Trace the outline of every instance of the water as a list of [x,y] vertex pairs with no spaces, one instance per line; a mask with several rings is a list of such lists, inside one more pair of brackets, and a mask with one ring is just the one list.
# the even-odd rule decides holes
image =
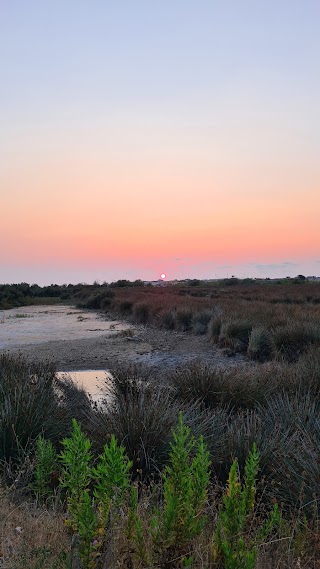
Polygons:
[[105,398],[107,394],[101,392],[103,387],[105,392],[108,383],[108,379],[110,379],[111,375],[108,371],[104,370],[76,370],[65,372],[63,371],[55,373],[58,378],[63,380],[67,378],[71,378],[74,383],[80,387],[83,387],[91,396],[93,401],[98,402],[104,397]]
[[0,349],[7,349],[29,344],[36,344],[59,340],[69,340],[84,339],[104,335],[114,335],[118,332],[131,328],[129,325],[118,321],[112,321],[104,319],[103,316],[95,312],[77,309],[71,306],[61,305],[57,306],[34,306],[15,308],[1,312],[0,319]]

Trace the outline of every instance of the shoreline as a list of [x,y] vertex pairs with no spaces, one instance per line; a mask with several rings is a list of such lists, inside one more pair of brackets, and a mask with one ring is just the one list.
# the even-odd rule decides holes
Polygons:
[[19,345],[2,351],[12,353],[20,354],[28,359],[37,361],[44,360],[52,362],[58,371],[68,371],[96,369],[108,369],[120,364],[141,364],[157,370],[169,369],[193,361],[198,361],[223,368],[229,368],[244,362],[244,357],[238,354],[228,359],[220,349],[210,343],[206,337],[157,329],[149,327],[132,325],[131,330],[134,335],[117,334],[117,336],[101,335],[91,338],[68,340],[56,340],[43,343]]

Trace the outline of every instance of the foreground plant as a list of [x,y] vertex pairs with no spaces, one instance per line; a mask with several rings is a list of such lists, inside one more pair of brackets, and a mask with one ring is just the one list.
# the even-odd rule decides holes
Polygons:
[[209,470],[210,464],[209,455],[201,436],[197,443],[191,434],[190,429],[184,423],[182,414],[180,412],[178,427],[172,432],[173,440],[169,457],[169,463],[165,468],[163,476],[163,495],[164,501],[162,510],[158,514],[154,521],[154,539],[156,546],[162,551],[164,556],[169,557],[175,551],[180,551],[197,535],[202,531],[206,520],[204,509],[207,498],[207,490],[209,482]]
[[[60,459],[63,465],[62,475],[60,480],[61,484],[66,490],[69,515],[70,517],[68,521],[73,533],[79,537],[79,549],[82,562],[84,567],[90,569],[94,567],[105,538],[106,529],[110,523],[111,513],[116,511],[124,501],[126,493],[130,486],[130,471],[132,464],[126,456],[124,447],[118,445],[116,438],[112,435],[109,444],[104,445],[104,451],[99,457],[99,461],[95,467],[91,466],[92,457],[90,440],[85,436],[76,420],[74,418],[72,436],[62,441],[64,448],[60,455]],[[93,486],[93,497],[90,491],[89,486]]]
[[214,559],[223,563],[224,569],[254,569],[256,564],[257,546],[269,535],[272,530],[280,521],[280,514],[277,503],[263,525],[252,538],[248,527],[248,523],[254,511],[255,506],[256,480],[259,467],[259,455],[255,443],[245,463],[244,485],[239,480],[237,459],[233,463],[230,470],[227,489],[223,499],[223,505],[220,511],[214,538]]
[[52,495],[52,486],[51,488],[52,477],[57,467],[57,455],[52,443],[41,435],[36,440],[35,458],[34,484],[33,485],[35,491],[38,498],[42,500]]
[[130,471],[133,463],[126,457],[124,447],[118,445],[116,438],[112,435],[109,444],[104,445],[104,452],[99,457],[99,461],[96,467],[92,467],[92,475],[95,480],[94,495],[98,505],[100,534],[103,535],[111,511],[115,511],[124,501],[126,492],[130,486]]
[[61,486],[66,489],[67,494],[68,506],[70,517],[70,525],[74,531],[78,531],[78,513],[86,492],[88,492],[88,487],[91,480],[91,470],[90,463],[92,456],[90,451],[91,443],[89,439],[85,436],[76,420],[72,419],[73,430],[70,438],[64,438],[62,442],[64,449],[60,454],[60,459],[63,465],[62,474],[60,480]]

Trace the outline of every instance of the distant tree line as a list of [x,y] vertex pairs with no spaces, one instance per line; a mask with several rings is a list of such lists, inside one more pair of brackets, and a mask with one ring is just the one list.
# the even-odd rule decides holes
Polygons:
[[[95,282],[91,285],[83,283],[58,285],[54,284],[42,287],[37,284],[29,284],[24,282],[17,284],[0,284],[0,309],[5,309],[36,304],[46,304],[56,302],[74,302],[80,306],[90,308],[99,308],[100,304],[99,297],[103,296],[105,303],[110,304],[110,300],[115,294],[114,289],[129,288],[136,288],[145,286],[143,281],[139,279],[132,281],[125,279],[121,279],[110,283],[105,282],[101,283]],[[308,281],[304,275],[299,275],[295,278],[275,279],[253,279],[249,278],[241,279],[234,277],[217,280],[207,281],[203,281],[199,279],[187,279],[187,281],[179,281],[175,284],[195,288],[193,296],[201,296],[200,292],[195,293],[199,287],[204,288],[221,286],[224,287],[244,285],[273,284],[301,284]],[[170,281],[165,285],[170,286]]]

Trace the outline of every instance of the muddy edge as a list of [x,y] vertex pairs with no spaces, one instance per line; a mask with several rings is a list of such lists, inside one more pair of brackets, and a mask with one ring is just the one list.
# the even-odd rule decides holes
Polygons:
[[231,358],[226,357],[221,350],[208,341],[207,336],[197,336],[189,334],[162,330],[141,326],[131,326],[132,336],[118,334],[114,336],[103,335],[87,339],[52,341],[46,343],[18,346],[5,351],[12,353],[19,353],[31,360],[47,360],[53,362],[58,371],[63,371],[91,369],[108,369],[118,364],[128,364],[138,363],[146,365],[158,370],[168,369],[188,362],[197,360],[224,368],[237,365],[244,360],[243,356],[237,355]]

